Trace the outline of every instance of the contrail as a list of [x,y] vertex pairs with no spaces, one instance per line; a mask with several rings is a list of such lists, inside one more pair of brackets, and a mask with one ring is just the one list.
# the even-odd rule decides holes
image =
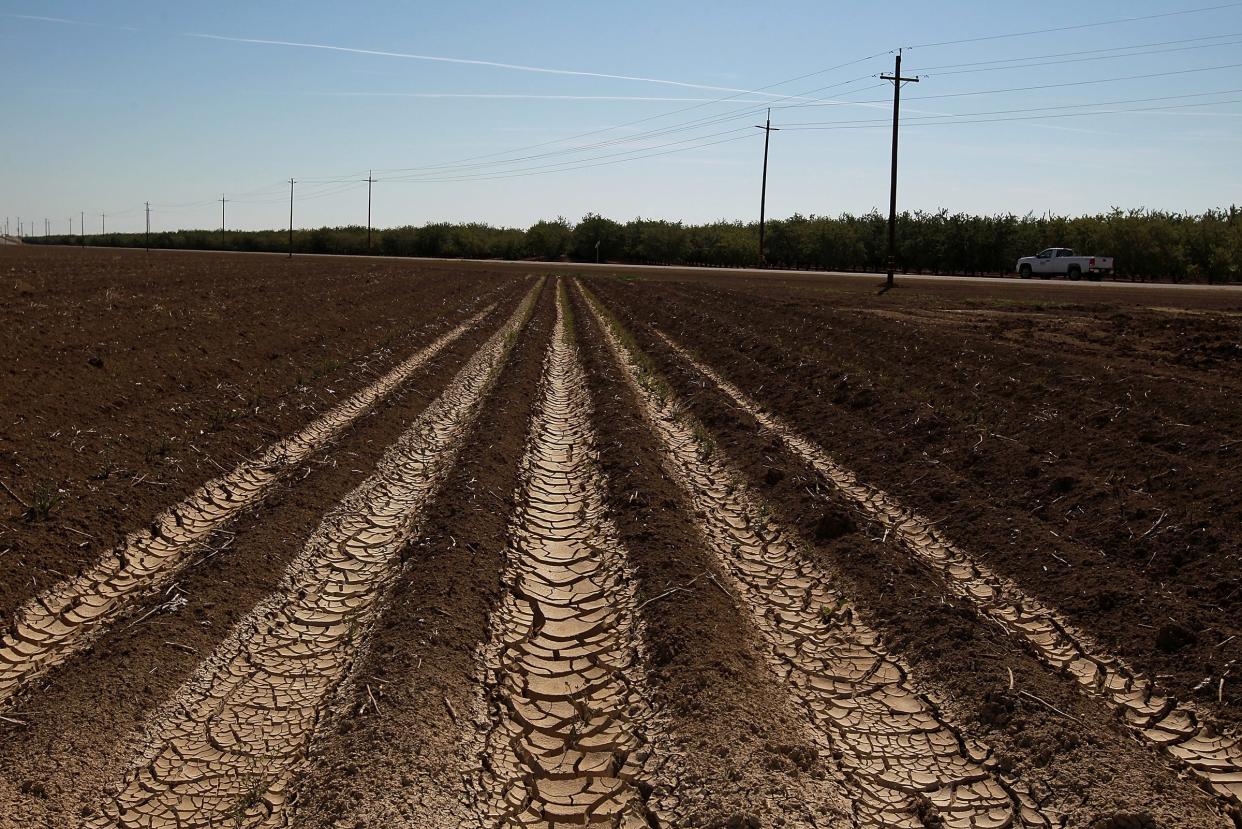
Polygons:
[[10,13],[0,13],[0,16],[19,19],[100,28],[110,28],[136,32],[140,30],[136,27],[112,24],[99,23],[88,21],[56,17]]
[[354,54],[456,64],[481,66],[536,73],[598,78],[651,83],[712,91],[751,94],[777,99],[803,99],[799,96],[791,96],[737,88],[700,84],[664,79],[585,71],[539,67],[493,61],[354,48],[322,44],[224,36],[199,33],[185,33],[190,37],[230,42],[324,50]]
[[[306,93],[311,95],[337,97],[399,97],[429,99],[493,99],[591,101],[677,102],[703,102],[718,100],[710,97],[673,97],[578,95],[502,93],[439,93],[360,91],[345,91],[337,92],[328,91]],[[741,103],[759,103],[754,100],[748,101],[742,99]]]

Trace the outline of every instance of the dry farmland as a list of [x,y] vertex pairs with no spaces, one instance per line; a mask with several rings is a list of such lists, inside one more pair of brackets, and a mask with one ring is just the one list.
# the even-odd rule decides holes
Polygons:
[[867,277],[94,250],[10,246],[0,251],[3,367],[0,395],[0,826],[94,829],[568,827],[763,829],[774,827],[1200,829],[1242,826],[1242,290],[975,280],[905,280],[885,294]]

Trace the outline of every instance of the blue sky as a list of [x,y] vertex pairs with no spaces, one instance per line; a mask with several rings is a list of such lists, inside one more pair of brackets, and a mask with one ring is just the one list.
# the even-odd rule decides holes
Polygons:
[[[762,106],[774,106],[768,201],[768,215],[859,213],[887,206],[891,92],[875,75],[892,69],[892,50],[905,45],[905,71],[927,75],[903,91],[901,207],[974,212],[1097,212],[1115,206],[1191,211],[1230,204],[1242,189],[1242,4],[1208,0],[1022,4],[983,2],[655,2],[603,3],[217,2],[210,4],[0,0],[0,104],[6,117],[0,159],[0,205],[11,221],[50,218],[59,233],[84,210],[92,232],[106,211],[109,230],[138,230],[149,198],[154,228],[219,226],[220,194],[227,193],[229,227],[279,227],[287,223],[287,178],[298,178],[297,226],[365,222],[367,168],[375,169],[374,220],[377,227],[442,220],[524,225],[540,218],[598,212],[621,220],[637,216],[695,221],[756,218],[760,180]],[[1018,37],[978,38],[1219,6],[1223,8]]]

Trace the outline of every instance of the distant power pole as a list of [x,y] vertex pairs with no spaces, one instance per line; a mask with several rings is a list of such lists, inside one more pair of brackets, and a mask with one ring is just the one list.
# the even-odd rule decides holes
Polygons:
[[372,219],[372,186],[374,182],[372,171],[368,170],[368,177],[365,181],[368,185],[367,216],[367,248],[369,254],[372,248],[372,229],[371,225]]
[[222,215],[221,238],[222,248],[224,247],[226,238],[226,231],[225,208],[227,201],[224,194],[222,194],[222,198],[219,200],[222,206]]
[[102,213],[100,214],[101,220],[101,235],[106,235],[106,214]]
[[85,236],[84,215],[84,211],[80,211],[79,233],[80,237],[81,246],[85,248]]
[[764,153],[762,178],[759,235],[759,243],[758,264],[760,268],[765,267],[765,250],[764,246],[765,228],[766,186],[770,133],[780,129],[771,127],[770,120],[770,109],[769,107],[765,125],[754,125],[765,131]]
[[289,253],[288,251],[289,258],[292,258],[293,252],[293,221],[294,199],[294,191],[295,179],[290,177],[290,203],[289,226]]
[[69,235],[71,238],[73,234],[73,230],[72,217],[69,217]]
[[150,204],[148,200],[145,204],[146,229],[145,234],[145,248],[149,253],[150,247]]
[[902,54],[900,48],[895,58],[895,68],[893,76],[881,75],[881,79],[893,81],[894,87],[893,125],[891,171],[890,206],[888,225],[887,277],[886,288],[893,288],[896,263],[896,232],[899,130],[900,95],[902,84],[906,82],[919,82],[919,78],[906,78],[901,76],[901,66]]

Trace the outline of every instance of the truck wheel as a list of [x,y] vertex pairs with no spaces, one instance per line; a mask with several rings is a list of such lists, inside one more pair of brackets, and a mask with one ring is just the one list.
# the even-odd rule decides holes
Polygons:
[[1067,275],[1070,280],[1075,281],[1079,281],[1082,275],[1080,266],[1071,266],[1068,270]]
[[1019,270],[1019,274],[1020,278],[1025,279],[1030,279],[1032,274],[1032,270],[1031,266],[1027,264],[1023,264]]

